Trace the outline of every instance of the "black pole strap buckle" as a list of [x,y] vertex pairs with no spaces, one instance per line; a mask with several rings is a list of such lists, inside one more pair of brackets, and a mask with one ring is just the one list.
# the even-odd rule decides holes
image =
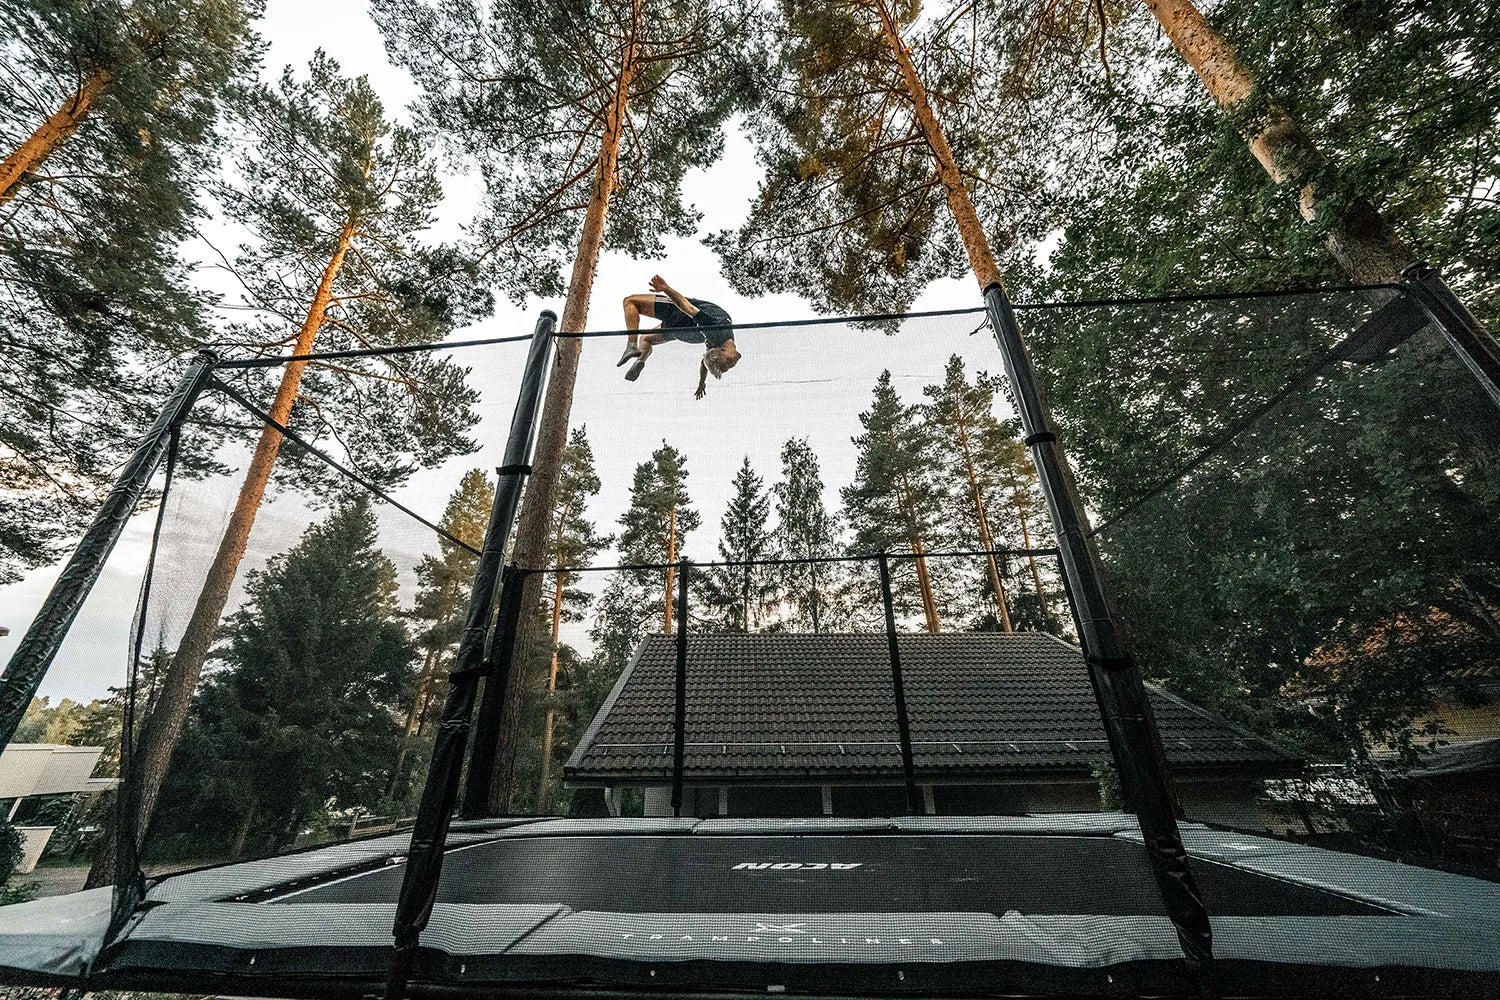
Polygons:
[[497,470],[498,475],[503,476],[515,474],[530,474],[532,471],[532,465],[528,463],[501,466]]
[[1053,432],[1047,431],[1042,431],[1025,438],[1023,442],[1024,446],[1029,447],[1039,444],[1055,442],[1057,438]]

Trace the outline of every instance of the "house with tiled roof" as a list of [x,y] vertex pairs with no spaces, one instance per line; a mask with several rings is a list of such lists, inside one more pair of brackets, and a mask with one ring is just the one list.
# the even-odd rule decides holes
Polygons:
[[[698,816],[875,816],[904,814],[907,808],[887,637],[881,634],[707,634],[688,637],[683,814]],[[1042,633],[917,633],[898,636],[916,776],[925,811],[934,815],[980,815],[1094,811],[1100,809],[1099,771],[1111,758],[1082,652],[1076,647]],[[671,815],[676,653],[675,637],[655,634],[643,640],[566,764],[564,779],[574,789],[603,789],[611,812],[619,813],[630,789],[641,791],[646,815]],[[1185,812],[1191,818],[1245,828],[1282,829],[1288,826],[1261,797],[1261,782],[1298,773],[1301,761],[1211,712],[1148,684],[1164,747]]]

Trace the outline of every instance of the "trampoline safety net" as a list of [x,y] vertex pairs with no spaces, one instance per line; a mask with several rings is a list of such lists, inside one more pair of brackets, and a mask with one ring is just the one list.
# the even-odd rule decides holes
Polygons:
[[[1071,468],[1088,538],[1056,535],[1057,489],[1033,461],[1052,441],[1026,427],[985,309],[738,327],[743,361],[696,401],[697,351],[663,344],[633,383],[614,365],[622,334],[555,335],[546,316],[533,336],[309,356],[217,359],[163,449],[165,458],[51,670],[102,677],[95,740],[118,787],[30,818],[59,828],[51,856],[90,873],[84,891],[0,908],[0,980],[78,986],[296,996],[549,992],[1098,995],[1487,995],[1500,991],[1500,415],[1415,301],[1397,286],[1243,297],[1017,305],[1014,313]],[[582,352],[562,456],[528,452],[544,366],[554,350]],[[1101,587],[1124,653],[1099,652],[1100,612],[1078,582]],[[50,702],[36,702],[18,734],[41,733]]]

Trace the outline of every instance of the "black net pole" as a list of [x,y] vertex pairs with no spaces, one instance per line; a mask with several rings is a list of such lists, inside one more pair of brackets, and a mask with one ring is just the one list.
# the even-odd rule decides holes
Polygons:
[[674,696],[674,733],[673,772],[671,802],[674,817],[680,817],[682,813],[685,759],[687,650],[688,630],[688,578],[690,563],[685,560],[678,563],[678,612],[676,632],[676,654]]
[[925,812],[916,779],[910,729],[895,619],[894,603],[888,555],[883,551],[877,556],[884,611],[889,661],[891,670],[901,759],[909,815],[920,815]]
[[1093,680],[1113,758],[1124,786],[1132,790],[1136,814],[1166,912],[1176,928],[1185,956],[1193,962],[1212,958],[1212,933],[1208,913],[1191,871],[1176,820],[1179,810],[1167,773],[1160,737],[1141,676],[1108,600],[1100,560],[1091,540],[1087,517],[1008,298],[998,281],[984,290],[987,311],[1015,395],[1026,438],[1054,524],[1061,564],[1078,622],[1080,645]]
[[162,409],[127,462],[12,655],[0,679],[0,746],[8,744],[117,542],[144,495],[176,429],[181,425],[210,379],[218,358],[208,351],[199,353],[165,402]]
[[513,564],[505,568],[501,579],[498,620],[484,674],[485,680],[475,723],[475,736],[466,775],[461,816],[466,819],[487,817],[497,813],[490,802],[493,784],[493,769],[504,735],[501,730],[505,692],[513,670],[518,647],[525,573]]
[[400,1000],[405,994],[422,931],[426,927],[435,903],[448,829],[456,805],[467,738],[479,681],[484,669],[486,639],[493,616],[495,595],[528,464],[557,317],[550,311],[544,311],[536,324],[510,429],[501,471],[469,601],[423,792],[416,816],[393,927],[394,949],[386,994],[389,1000]]
[[1500,408],[1500,354],[1495,341],[1452,291],[1436,270],[1424,262],[1406,268],[1401,275],[1402,284],[1434,321],[1447,343],[1474,377],[1493,404]]

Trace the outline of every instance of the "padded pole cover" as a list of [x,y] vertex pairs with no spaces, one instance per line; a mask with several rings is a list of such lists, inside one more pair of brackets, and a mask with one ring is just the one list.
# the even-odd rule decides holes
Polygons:
[[1494,404],[1500,408],[1500,356],[1494,339],[1455,295],[1435,269],[1423,262],[1409,267],[1401,274],[1402,284],[1432,318],[1448,343]]
[[1056,533],[1061,563],[1079,627],[1079,636],[1122,787],[1134,807],[1164,906],[1177,931],[1186,958],[1195,961],[1212,958],[1212,933],[1206,906],[1193,878],[1176,820],[1179,809],[1168,777],[1161,741],[1138,667],[1128,649],[1122,629],[1107,599],[1101,563],[1090,536],[1088,519],[1007,296],[998,282],[985,289],[986,308],[1015,396]]
[[[525,475],[518,471],[501,476],[497,487],[445,701],[413,830],[393,927],[395,945],[386,995],[394,1000],[404,996],[421,933],[429,921],[436,898],[448,830],[457,800],[465,749],[479,681],[485,669],[485,643],[493,617],[497,586]],[[505,467],[527,467],[557,318],[550,310],[542,313],[535,327],[503,459]]]
[[125,466],[15,650],[0,678],[0,747],[10,742],[39,686],[114,547],[141,500],[168,446],[174,430],[181,425],[210,378],[218,358],[209,351],[199,353],[168,399]]

